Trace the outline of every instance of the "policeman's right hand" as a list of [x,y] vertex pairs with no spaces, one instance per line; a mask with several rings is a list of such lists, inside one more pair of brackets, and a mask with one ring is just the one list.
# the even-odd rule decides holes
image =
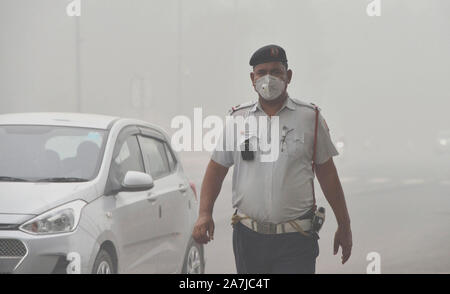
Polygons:
[[202,215],[198,217],[198,218],[193,230],[192,236],[196,242],[202,244],[206,244],[210,241],[214,239],[214,222],[212,216],[208,215]]

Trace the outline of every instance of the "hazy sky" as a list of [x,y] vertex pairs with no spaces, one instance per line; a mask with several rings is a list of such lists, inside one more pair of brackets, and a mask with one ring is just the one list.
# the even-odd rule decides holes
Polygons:
[[334,137],[343,136],[361,144],[366,141],[382,144],[392,142],[401,150],[408,140],[414,140],[413,146],[431,146],[439,130],[450,129],[449,107],[450,79],[450,2],[446,0],[381,0],[381,16],[369,17],[366,13],[367,0],[158,0],[81,0],[81,15],[78,19],[66,15],[67,0],[0,0],[0,112],[45,111],[80,111],[140,118],[163,125],[167,130],[173,116],[179,114],[193,115],[193,107],[202,107],[205,114],[225,115],[231,106],[257,98],[250,84],[248,61],[252,53],[261,46],[274,43],[286,48],[290,67],[295,73],[289,89],[290,96],[320,105]]

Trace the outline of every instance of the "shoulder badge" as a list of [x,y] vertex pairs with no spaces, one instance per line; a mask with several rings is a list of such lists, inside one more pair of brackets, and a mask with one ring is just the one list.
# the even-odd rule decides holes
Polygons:
[[313,103],[310,103],[310,106],[311,104],[313,108],[316,109],[316,108],[320,111],[321,110],[320,107],[319,107]]
[[231,108],[228,113],[230,115],[234,113],[239,110],[246,108],[247,108],[254,105],[255,102],[253,101],[249,102],[243,104],[239,104]]

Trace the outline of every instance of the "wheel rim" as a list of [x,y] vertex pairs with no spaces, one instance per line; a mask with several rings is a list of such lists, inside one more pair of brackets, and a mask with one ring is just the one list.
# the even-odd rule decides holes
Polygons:
[[104,261],[102,261],[99,265],[97,270],[97,274],[111,274],[111,268],[108,262]]
[[198,248],[194,246],[190,249],[188,256],[187,265],[187,273],[190,274],[201,274],[202,270],[201,256]]

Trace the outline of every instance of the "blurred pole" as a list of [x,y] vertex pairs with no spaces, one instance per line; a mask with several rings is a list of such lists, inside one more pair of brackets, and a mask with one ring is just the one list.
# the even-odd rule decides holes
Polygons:
[[181,113],[183,107],[182,94],[182,0],[178,0],[177,5],[177,61],[177,96],[176,107],[177,115]]
[[82,16],[73,16],[75,21],[75,81],[76,101],[77,99],[76,108],[77,112],[82,112],[82,108],[81,79],[81,46],[80,27],[80,23],[79,18]]

